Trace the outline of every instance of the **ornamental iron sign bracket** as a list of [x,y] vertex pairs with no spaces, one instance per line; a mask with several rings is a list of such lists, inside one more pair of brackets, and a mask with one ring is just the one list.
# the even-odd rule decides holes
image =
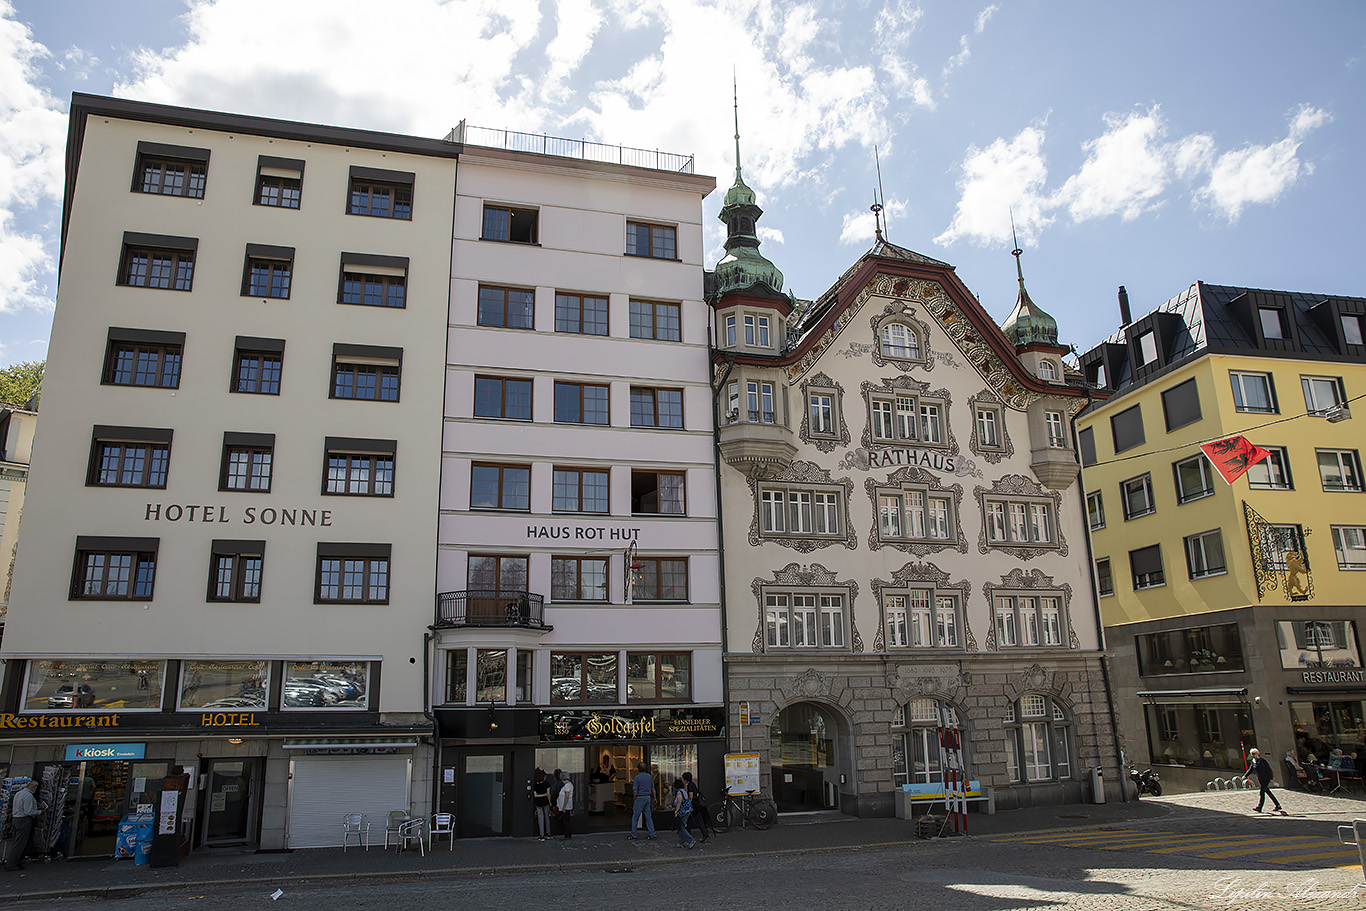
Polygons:
[[1293,602],[1305,601],[1314,597],[1314,589],[1305,542],[1306,533],[1299,525],[1276,525],[1269,522],[1244,500],[1243,506],[1259,600],[1277,589],[1283,589],[1286,599]]

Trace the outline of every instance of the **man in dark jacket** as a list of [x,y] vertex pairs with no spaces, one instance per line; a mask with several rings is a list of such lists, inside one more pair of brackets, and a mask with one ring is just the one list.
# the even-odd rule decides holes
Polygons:
[[1266,798],[1270,797],[1277,812],[1287,816],[1275,795],[1271,791],[1271,785],[1274,775],[1271,765],[1260,755],[1259,749],[1253,748],[1249,753],[1249,764],[1246,774],[1250,777],[1255,776],[1260,785],[1259,802],[1254,811],[1262,812]]

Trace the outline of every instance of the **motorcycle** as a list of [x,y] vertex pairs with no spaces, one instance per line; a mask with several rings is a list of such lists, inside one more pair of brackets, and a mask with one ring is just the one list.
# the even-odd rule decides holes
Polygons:
[[1161,796],[1162,790],[1159,774],[1151,769],[1140,771],[1132,765],[1129,769],[1129,778],[1136,788],[1136,797],[1140,797],[1146,792],[1154,796]]

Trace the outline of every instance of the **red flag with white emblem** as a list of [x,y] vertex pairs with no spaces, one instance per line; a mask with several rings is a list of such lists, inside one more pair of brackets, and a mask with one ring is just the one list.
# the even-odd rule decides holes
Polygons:
[[1255,445],[1242,436],[1236,436],[1200,445],[1201,449],[1223,478],[1230,485],[1249,470],[1253,465],[1269,456],[1269,451]]

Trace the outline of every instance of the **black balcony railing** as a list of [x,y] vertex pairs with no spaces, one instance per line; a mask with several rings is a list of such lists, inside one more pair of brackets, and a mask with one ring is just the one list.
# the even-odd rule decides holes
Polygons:
[[435,625],[444,627],[459,626],[512,626],[545,629],[543,596],[529,592],[485,589],[438,593]]

